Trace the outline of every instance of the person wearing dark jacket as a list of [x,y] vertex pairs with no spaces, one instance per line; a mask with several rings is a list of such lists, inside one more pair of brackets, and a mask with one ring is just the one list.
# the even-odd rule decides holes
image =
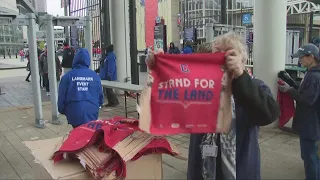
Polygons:
[[286,83],[278,87],[281,92],[288,92],[291,97],[296,101],[296,109],[293,121],[292,127],[294,131],[298,132],[300,139],[301,156],[304,162],[305,171],[306,179],[309,180],[320,179],[320,159],[316,152],[320,151],[318,143],[320,140],[320,66],[319,49],[316,45],[312,44],[306,44],[298,49],[296,53],[291,56],[294,58],[299,58],[300,64],[308,69],[306,74],[298,89],[292,87]]
[[[115,54],[113,51],[113,45],[109,45],[106,49],[106,57],[100,68],[100,72],[99,75],[101,79],[101,80],[116,81],[117,79],[117,70],[116,61],[117,59]],[[113,89],[109,88],[105,88],[106,95],[109,103],[104,106],[110,107],[114,107],[118,105],[119,103],[119,101],[114,92]]]
[[61,65],[63,69],[64,72],[63,73],[65,74],[71,70],[73,64],[74,54],[73,50],[70,48],[68,43],[66,42],[64,42],[64,44],[63,57]]
[[179,47],[178,49],[172,41],[170,44],[168,53],[171,54],[180,54],[180,52]]
[[[253,180],[261,180],[260,151],[258,140],[259,134],[259,127],[267,125],[272,123],[279,117],[280,113],[279,105],[272,95],[268,86],[260,80],[254,78],[244,71],[244,65],[247,59],[246,45],[240,36],[233,33],[228,33],[217,37],[213,43],[213,48],[209,47],[205,52],[217,52],[219,51],[226,52],[226,69],[229,73],[232,82],[233,106],[233,120],[230,132],[221,134],[192,134],[190,138],[187,179],[190,180],[205,180],[209,179],[218,180],[230,179]],[[214,151],[210,157],[203,159],[203,148],[206,144],[208,139],[213,141],[210,151]],[[147,65],[155,65],[152,53],[147,60]]]
[[[45,47],[45,49],[44,53],[42,53],[39,59],[39,72],[43,79],[43,81],[44,87],[47,93],[47,96],[50,96],[49,81],[48,59],[47,54],[47,47]],[[55,55],[56,69],[56,75],[57,81],[60,81],[60,78],[62,70],[61,66],[60,61],[57,55]]]
[[[25,55],[25,59],[26,57],[28,61],[27,65],[28,71],[29,69],[29,74],[27,75],[26,80],[28,82],[30,82],[29,77],[30,79],[31,74],[30,59],[30,53],[28,49]],[[38,46],[37,51],[37,56],[39,62],[40,57],[42,53],[42,52]],[[41,78],[42,76],[40,74],[40,85],[42,84],[41,81],[42,83]]]
[[73,63],[72,70],[70,71],[62,77],[59,87],[58,98],[58,109],[60,113],[66,116],[69,124],[75,128],[90,121],[97,120],[99,113],[99,109],[103,103],[103,94],[101,82],[100,77],[93,71],[89,69],[90,65],[90,59],[89,52],[85,49],[80,49],[75,56]]

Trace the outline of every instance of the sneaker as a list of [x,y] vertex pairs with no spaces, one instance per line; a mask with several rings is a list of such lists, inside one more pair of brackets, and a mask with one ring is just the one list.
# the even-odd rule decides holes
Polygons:
[[46,91],[46,88],[44,88],[41,90]]
[[29,81],[31,80],[27,79],[24,81],[31,82]]
[[47,92],[47,96],[50,96],[50,92]]

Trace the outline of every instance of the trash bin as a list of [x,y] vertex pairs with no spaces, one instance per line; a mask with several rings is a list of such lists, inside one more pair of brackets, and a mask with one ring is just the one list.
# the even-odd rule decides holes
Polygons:
[[139,57],[139,61],[138,65],[140,70],[140,72],[147,72],[147,66],[145,61],[147,56],[146,55],[142,55],[140,56]]

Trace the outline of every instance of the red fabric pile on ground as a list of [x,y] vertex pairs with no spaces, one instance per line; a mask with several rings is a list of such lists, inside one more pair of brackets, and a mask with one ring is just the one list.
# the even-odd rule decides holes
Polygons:
[[54,153],[52,158],[55,163],[67,158],[75,158],[80,160],[80,162],[92,176],[95,179],[102,179],[114,172],[118,178],[126,178],[126,162],[136,160],[145,155],[152,154],[168,154],[174,156],[178,155],[178,151],[176,147],[164,137],[158,137],[142,132],[138,127],[138,121],[134,119],[119,117],[115,117],[108,120],[99,120],[90,122],[72,130],[67,138],[63,143],[59,150]]
[[[294,116],[295,110],[294,101],[291,97],[287,92],[282,92],[278,91],[277,99],[280,106],[281,116],[280,114],[279,121],[279,128],[285,127],[283,126]],[[278,84],[281,85],[283,84],[283,81],[280,80],[279,82],[278,80]]]
[[155,64],[154,68],[149,75],[147,84],[140,96],[140,102],[138,110],[140,114],[139,128],[143,130],[157,135],[163,135],[185,133],[205,133],[228,132],[232,121],[231,90],[231,82],[232,78],[224,71],[225,57],[225,53],[210,53],[208,54],[169,55],[165,54],[155,55]]

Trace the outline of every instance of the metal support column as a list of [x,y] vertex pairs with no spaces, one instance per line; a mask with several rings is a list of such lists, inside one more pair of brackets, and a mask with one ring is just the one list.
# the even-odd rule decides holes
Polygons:
[[313,34],[312,36],[313,29],[313,25],[314,13],[312,10],[310,13],[309,31],[309,39],[308,39],[310,44],[311,42],[312,44],[312,40],[313,36],[312,38]]
[[227,24],[227,0],[221,0],[221,16],[220,18],[221,24]]
[[93,69],[93,62],[92,45],[92,38],[93,40],[92,33],[92,20],[91,16],[86,16],[85,19],[86,23],[84,28],[85,28],[84,34],[85,38],[85,45],[87,50],[88,50],[90,57],[90,69],[94,70]]
[[42,103],[41,96],[39,72],[38,60],[37,55],[36,33],[36,21],[35,23],[36,18],[34,14],[30,13],[28,15],[27,13],[28,24],[28,28],[27,32],[30,57],[30,66],[32,74],[31,75],[32,85],[33,99],[35,115],[35,127],[39,128],[43,128],[45,127],[43,119]]
[[44,19],[46,24],[47,47],[47,53],[48,69],[49,77],[50,93],[51,107],[52,105],[51,111],[52,109],[52,124],[59,124],[63,123],[59,120],[59,115],[57,103],[58,99],[57,75],[56,72],[56,63],[55,58],[56,58],[54,46],[54,35],[53,16],[51,15],[46,15]]
[[124,1],[116,0],[111,0],[110,3],[111,9],[112,9],[111,13],[112,13],[111,17],[112,17],[111,21],[112,27],[112,40],[114,43],[114,51],[117,57],[117,80],[120,82],[126,82],[127,76],[127,71],[126,73],[127,67],[127,56],[124,52],[124,47],[126,47],[126,19],[124,11],[125,11],[125,3]]
[[[69,45],[70,43],[70,38],[69,27],[67,26],[68,27],[64,27],[65,36],[65,40]],[[68,16],[69,15],[68,12],[69,0],[64,0],[64,4],[65,2],[64,7],[64,16]]]
[[111,44],[111,37],[110,16],[110,1],[108,0],[101,0],[102,6],[103,17],[102,28],[102,44],[101,49],[103,60],[105,57],[105,48],[109,45]]
[[[270,88],[272,93],[275,98],[277,97],[277,75],[279,71],[285,69],[286,51],[286,36],[287,4],[287,0],[255,0],[254,13],[255,17],[254,24],[254,47],[253,56],[254,66],[253,70],[255,75],[260,79],[264,81]],[[277,122],[273,125],[277,126]],[[268,59],[267,61],[264,59]]]
[[132,80],[131,78],[132,84],[139,84],[139,75],[137,59],[138,52],[137,47],[137,40],[136,21],[136,1],[132,0],[134,1],[129,1],[129,13],[130,31],[130,48],[131,66],[131,74]]

